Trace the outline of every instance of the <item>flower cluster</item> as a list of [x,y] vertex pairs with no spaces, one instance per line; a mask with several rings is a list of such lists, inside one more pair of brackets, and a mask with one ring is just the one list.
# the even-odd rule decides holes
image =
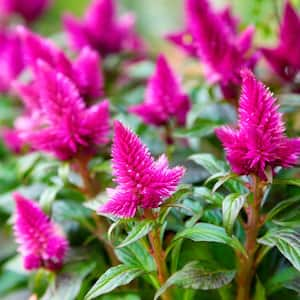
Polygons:
[[234,172],[242,175],[251,174],[255,174],[261,178],[266,180],[266,170],[268,166],[274,171],[276,166],[289,167],[295,164],[300,153],[300,138],[290,139],[283,134],[285,129],[281,114],[278,111],[278,105],[275,104],[275,100],[272,95],[262,83],[256,79],[252,73],[248,70],[243,70],[242,73],[243,82],[239,108],[239,121],[237,130],[227,126],[215,130],[217,135],[222,142],[227,153],[227,158],[231,165]]
[[115,131],[114,142],[112,148],[112,156],[113,174],[116,178],[118,185],[115,189],[109,189],[108,193],[111,199],[100,208],[98,212],[114,215],[125,218],[134,217],[139,206],[144,209],[151,208],[156,208],[175,191],[178,184],[184,173],[184,168],[180,167],[168,168],[168,160],[164,154],[155,162],[146,146],[142,144],[138,137],[120,122],[115,120]]
[[131,112],[141,117],[145,123],[151,124],[159,126],[160,125],[167,124],[171,118],[175,118],[177,124],[181,126],[185,125],[186,117],[191,105],[188,96],[182,92],[178,79],[169,66],[164,56],[160,55],[157,61],[155,73],[151,77],[148,82],[146,89],[144,103],[133,106],[128,110]]
[[66,15],[64,19],[64,25],[69,38],[72,49],[79,50],[86,46],[89,46],[93,49],[97,50],[102,56],[123,51],[136,52],[143,51],[144,47],[141,39],[136,33],[134,29],[135,19],[132,14],[127,14],[118,19],[117,18],[117,11],[115,3],[113,0],[94,0],[88,9],[82,22],[70,15]]
[[60,233],[59,229],[40,208],[36,203],[16,193],[14,196],[16,205],[16,212],[14,229],[17,243],[21,244],[19,250],[23,257],[24,267],[28,270],[34,270],[42,267],[51,270],[57,270],[61,268],[63,264],[63,260],[66,254],[68,247],[68,242],[64,236]]

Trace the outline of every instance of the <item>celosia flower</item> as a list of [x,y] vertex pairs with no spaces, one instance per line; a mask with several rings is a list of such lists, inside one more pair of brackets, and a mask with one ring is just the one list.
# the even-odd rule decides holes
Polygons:
[[293,81],[300,70],[300,43],[299,39],[300,29],[300,19],[296,12],[293,8],[291,4],[287,1],[285,5],[284,13],[282,22],[281,22],[279,38],[280,38],[279,42],[276,48],[272,49],[263,48],[262,51],[266,59],[274,71],[283,79],[287,81]]
[[24,63],[22,51],[21,43],[20,39],[14,30],[6,30],[0,28],[0,92],[7,92],[11,89],[11,85],[14,79],[16,79],[22,71],[24,67]]
[[156,208],[175,191],[178,184],[184,173],[184,168],[181,167],[169,168],[167,158],[163,155],[155,162],[146,146],[145,147],[136,135],[118,121],[115,121],[115,133],[112,151],[113,174],[116,178],[118,185],[115,189],[109,189],[108,192],[111,198],[107,203],[100,207],[99,212],[114,215],[125,218],[133,217],[138,207],[145,209],[150,208]]
[[17,154],[18,154],[21,152],[23,145],[23,143],[19,136],[19,134],[17,130],[16,129],[6,128],[2,128],[0,134],[5,144],[8,148],[11,151]]
[[125,15],[118,19],[117,18],[117,10],[114,0],[94,0],[88,9],[82,22],[70,15],[66,15],[64,18],[64,25],[70,41],[72,48],[79,50],[87,45],[96,50],[103,56],[113,53],[118,53],[122,51],[138,52],[143,51],[143,43],[134,30],[135,20],[134,16],[130,14]]
[[226,24],[220,16],[212,10],[209,4],[206,0],[186,0],[186,8],[188,19],[188,27],[194,39],[198,49],[198,53],[203,63],[205,75],[207,79],[210,83],[219,83],[223,93],[226,98],[231,99],[235,98],[238,91],[241,80],[240,75],[240,70],[244,67],[252,68],[256,61],[256,55],[248,55],[252,44],[253,28],[249,27],[239,36]]
[[38,204],[28,199],[17,193],[14,195],[16,206],[16,217],[14,227],[15,234],[17,243],[20,244],[19,250],[23,257],[24,269],[31,270],[37,269],[42,267],[51,270],[57,270],[61,268],[63,264],[63,260],[66,254],[68,247],[68,242],[64,236],[60,232],[58,228],[41,209]]
[[[96,52],[85,46],[81,51],[77,59],[73,62],[70,61],[67,56],[50,41],[37,35],[22,27],[19,27],[19,33],[23,42],[24,55],[27,65],[31,67],[35,73],[37,62],[40,59],[46,62],[51,66],[68,77],[74,82],[83,98],[87,101],[95,99],[103,95],[103,76],[100,70],[100,58]],[[33,91],[37,88],[35,84],[29,83],[31,84],[24,86],[22,85],[17,88],[22,98],[27,98],[30,102],[30,98],[35,98],[36,91]]]
[[254,174],[258,175],[261,179],[266,179],[265,171],[268,166],[274,171],[274,168],[278,166],[285,167],[289,167],[295,164],[300,153],[300,139],[296,138],[290,139],[285,136],[284,131],[285,130],[281,115],[278,111],[278,105],[275,104],[275,100],[263,83],[259,82],[249,70],[244,70],[242,73],[243,85],[240,100],[238,129],[234,129],[226,126],[216,130],[217,135],[222,142],[227,153],[227,158],[232,167],[233,171],[241,175]]
[[41,16],[48,6],[50,1],[48,0],[32,0],[28,1],[22,0],[0,0],[0,17],[3,16],[1,17],[9,16],[13,14],[16,14],[22,17],[27,23],[34,21],[39,17]]
[[129,109],[129,111],[139,116],[147,123],[159,126],[160,125],[167,124],[170,120],[170,118],[174,118],[179,126],[185,125],[186,117],[191,105],[188,96],[182,92],[179,81],[178,79],[169,66],[164,56],[160,55],[157,61],[156,69],[149,81],[146,90],[144,103],[133,106]]
[[109,121],[109,105],[108,101],[103,101],[99,104],[87,108],[83,100],[80,96],[77,88],[71,80],[63,74],[53,69],[43,61],[37,62],[37,71],[36,82],[39,98],[39,110],[36,110],[39,120],[39,126],[22,131],[20,135],[23,141],[28,143],[35,149],[52,153],[62,160],[70,159],[82,153],[89,153],[94,151],[97,145],[106,143],[108,141]]
[[[181,31],[173,33],[167,35],[166,38],[168,40],[180,48],[189,55],[194,57],[198,57],[199,56],[198,51],[197,44],[189,29],[190,28],[188,28],[183,31]],[[228,7],[218,12],[215,13],[220,17],[220,21],[222,21],[224,27],[227,27],[227,31],[228,30],[234,34],[236,34],[237,30],[238,20],[232,16],[231,11],[229,7]],[[185,26],[188,27],[188,25]]]

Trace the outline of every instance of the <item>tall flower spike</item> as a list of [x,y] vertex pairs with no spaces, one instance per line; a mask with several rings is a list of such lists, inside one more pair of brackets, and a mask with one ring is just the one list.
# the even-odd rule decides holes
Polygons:
[[0,0],[0,18],[9,16],[13,14],[16,14],[22,17],[25,21],[29,23],[34,21],[43,14],[43,13],[49,5],[50,1],[48,0],[32,0],[28,1],[16,0]]
[[168,197],[175,191],[178,184],[184,173],[184,168],[181,167],[169,168],[167,158],[163,155],[155,162],[149,151],[142,143],[136,135],[118,121],[115,121],[115,132],[114,141],[112,149],[112,154],[113,174],[116,178],[115,180],[118,184],[115,189],[109,189],[108,193],[111,198],[107,203],[100,207],[99,212],[119,216],[117,217],[128,218],[134,216],[138,207],[145,208],[156,208]]
[[12,86],[12,83],[18,76],[22,71],[24,67],[24,61],[22,51],[21,41],[17,34],[14,30],[2,29],[0,27],[0,93],[4,93],[9,92]]
[[204,65],[204,70],[207,80],[212,83],[219,83],[225,98],[232,99],[236,98],[241,80],[240,75],[240,70],[245,67],[252,68],[256,62],[256,55],[249,56],[249,51],[252,43],[253,27],[248,27],[239,37],[218,14],[214,12],[206,0],[186,0],[186,8],[188,19],[188,27],[195,41],[199,55]]
[[52,153],[60,159],[64,160],[73,158],[83,152],[88,153],[93,152],[98,144],[103,144],[108,142],[109,123],[109,105],[108,101],[103,101],[99,104],[86,108],[83,100],[80,96],[77,88],[69,78],[53,69],[43,61],[39,61],[36,81],[39,89],[39,95],[41,120],[38,127],[23,131],[20,135],[23,141],[29,143],[35,149]]
[[[175,45],[177,46],[189,55],[193,57],[198,57],[198,51],[197,44],[190,30],[186,24],[186,28],[184,31],[174,32],[176,33],[171,33],[166,36],[166,39],[171,42]],[[224,27],[226,26],[228,31],[232,32],[232,34],[236,34],[237,30],[238,20],[232,16],[231,11],[229,7],[228,7],[218,12],[215,13],[219,16],[223,23]],[[188,17],[187,15],[186,18]]]
[[292,6],[289,1],[286,1],[285,6],[283,17],[280,27],[279,42],[277,46],[273,49],[263,48],[262,51],[266,59],[274,71],[283,79],[287,81],[293,81],[300,70],[300,42],[298,37],[300,33],[300,18],[297,13]]
[[71,15],[66,15],[64,18],[64,26],[69,38],[71,46],[76,50],[80,50],[87,45],[96,50],[103,56],[113,53],[117,53],[123,51],[143,52],[144,48],[143,43],[136,33],[134,29],[135,20],[133,15],[129,14],[123,16],[117,20],[117,10],[114,0],[94,0],[88,9],[82,21],[78,20]]
[[266,177],[265,172],[267,167],[271,168],[273,172],[275,167],[279,166],[284,167],[289,167],[295,164],[300,153],[300,139],[296,138],[290,139],[285,136],[284,131],[285,130],[281,115],[278,111],[279,106],[275,104],[275,100],[263,83],[257,80],[249,70],[242,70],[242,76],[243,82],[242,91],[240,99],[239,116],[238,128],[234,129],[226,126],[216,130],[216,134],[223,144],[227,154],[227,158],[234,172],[242,175],[255,174],[265,181]]
[[179,81],[173,71],[168,64],[164,56],[160,55],[156,64],[156,70],[148,82],[146,90],[144,103],[133,106],[129,109],[129,111],[141,117],[145,123],[151,124],[159,126],[169,122],[170,118],[174,118],[179,126],[183,126],[186,120],[186,116],[191,106],[188,96],[182,92]]
[[[73,62],[59,49],[49,40],[39,36],[33,33],[24,27],[19,27],[19,33],[22,39],[25,59],[27,63],[33,71],[33,73],[36,73],[38,68],[37,65],[38,60],[42,60],[46,62],[55,69],[71,79],[76,85],[79,90],[81,96],[88,102],[98,98],[103,95],[103,85],[104,87],[103,76],[100,70],[100,58],[97,53],[88,47],[84,47],[80,52],[78,58]],[[34,83],[25,87],[22,85],[16,86],[17,90],[22,98],[28,98],[29,94],[36,95]]]
[[28,199],[17,193],[14,195],[16,206],[14,231],[17,243],[20,245],[19,250],[23,257],[23,261],[25,269],[30,270],[41,268],[45,268],[51,270],[57,270],[61,268],[63,264],[63,260],[66,254],[68,247],[68,242],[64,236],[60,232],[58,228],[41,209],[36,203]]

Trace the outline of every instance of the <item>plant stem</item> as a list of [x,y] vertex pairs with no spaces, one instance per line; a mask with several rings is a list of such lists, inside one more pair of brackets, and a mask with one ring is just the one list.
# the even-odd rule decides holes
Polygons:
[[[160,285],[162,285],[167,281],[168,277],[168,272],[166,263],[165,258],[165,253],[163,249],[160,237],[160,230],[158,227],[154,227],[154,228],[148,235],[149,240],[151,247],[151,254],[153,257],[157,266],[158,278]],[[155,217],[151,209],[145,209],[144,214],[144,216],[148,219],[154,219]],[[164,300],[172,300],[171,294],[170,294],[169,290],[167,290],[160,296]]]
[[247,257],[240,255],[238,256],[239,264],[239,268],[236,280],[237,284],[237,300],[250,300],[251,286],[256,270],[256,265],[255,260],[258,247],[257,242],[257,237],[260,229],[262,225],[260,211],[261,202],[263,197],[263,194],[265,183],[258,177],[254,175],[252,177],[252,181],[253,202],[249,204],[246,210],[247,216],[247,222],[245,225],[245,235],[246,233],[245,249],[247,253]]
[[[113,246],[104,238],[109,228],[109,224],[106,219],[100,216],[93,212],[92,217],[96,225],[96,229],[94,232],[95,236],[102,242],[111,262],[112,265],[118,265],[119,261],[115,254]],[[97,188],[95,185],[92,178],[91,179],[90,173],[88,168],[88,164],[89,160],[84,157],[80,157],[75,160],[76,167],[82,178],[84,185],[84,192],[88,197],[92,197],[96,196],[100,189],[99,186]]]

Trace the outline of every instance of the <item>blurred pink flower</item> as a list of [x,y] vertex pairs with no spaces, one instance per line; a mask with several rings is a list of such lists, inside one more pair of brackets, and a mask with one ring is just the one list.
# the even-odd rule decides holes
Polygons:
[[114,215],[125,218],[134,217],[138,207],[147,208],[156,208],[175,191],[178,184],[184,173],[184,168],[181,167],[169,168],[167,159],[164,154],[155,162],[153,158],[146,147],[132,131],[122,125],[119,121],[115,121],[115,133],[112,151],[113,174],[116,178],[118,185],[115,189],[107,189],[111,199],[106,203],[100,207],[99,212]]
[[24,58],[22,50],[21,41],[19,37],[16,32],[12,29],[5,29],[0,27],[0,93],[5,93],[10,91],[12,82],[15,80],[22,71],[24,67]]
[[[46,62],[51,66],[68,77],[74,82],[83,98],[88,102],[96,99],[103,95],[103,76],[100,69],[100,59],[97,53],[88,47],[84,47],[80,52],[78,58],[73,62],[59,49],[49,40],[33,33],[24,27],[20,27],[19,31],[23,44],[23,48],[25,60],[28,66],[32,68],[33,73],[36,73],[37,61],[40,59]],[[30,101],[31,95],[34,99],[36,92],[33,90],[37,88],[34,83],[30,83],[29,85],[17,87],[17,89],[20,93],[22,98],[26,97],[26,99]]]
[[293,81],[300,70],[300,43],[299,39],[300,29],[300,18],[297,13],[292,6],[289,1],[286,1],[283,17],[280,27],[279,40],[278,45],[274,49],[264,48],[263,47],[262,52],[268,62],[274,71],[283,79],[287,81]]
[[103,56],[114,53],[118,53],[124,51],[134,52],[137,53],[144,52],[144,46],[142,41],[135,31],[135,17],[131,14],[127,14],[117,19],[117,8],[114,0],[94,0],[88,9],[82,21],[77,20],[76,18],[69,14],[64,17],[64,26],[69,38],[71,46],[76,50],[80,50],[87,45],[96,50]]
[[[194,57],[198,57],[199,56],[198,51],[197,44],[191,32],[187,27],[184,31],[180,31],[173,33],[167,34],[166,39],[174,44],[180,48],[189,55]],[[236,35],[237,33],[237,26],[239,22],[236,18],[232,16],[231,11],[229,7],[228,7],[218,12],[216,12],[216,15],[218,15],[224,27],[226,27],[228,31],[232,32],[232,34]],[[185,17],[188,18],[188,16]],[[185,26],[188,27],[188,25]]]
[[239,109],[239,119],[238,128],[234,129],[227,126],[222,127],[216,130],[216,134],[223,144],[227,154],[227,158],[232,167],[233,171],[241,175],[255,174],[261,178],[266,179],[265,171],[268,166],[274,171],[274,168],[278,166],[285,167],[289,167],[295,164],[300,153],[300,138],[295,138],[289,139],[284,134],[285,129],[281,114],[278,111],[279,106],[275,104],[275,99],[262,82],[258,81],[249,70],[243,70],[242,75],[243,83]]
[[28,199],[17,193],[14,194],[16,206],[14,230],[17,243],[20,244],[19,250],[22,255],[25,269],[30,270],[38,269],[42,267],[51,270],[57,270],[62,267],[64,258],[68,249],[68,240],[60,233],[58,228],[41,209],[38,204]]
[[16,14],[22,17],[25,21],[29,23],[34,21],[41,16],[49,5],[50,1],[48,0],[28,0],[30,1],[22,0],[0,0],[0,18],[3,17],[9,16],[13,14]]
[[39,60],[36,66],[36,84],[38,93],[39,109],[33,110],[32,114],[25,118],[25,122],[35,125],[34,114],[37,114],[39,124],[20,131],[20,136],[22,140],[32,146],[33,149],[49,152],[53,154],[62,160],[67,160],[83,153],[93,153],[97,145],[108,143],[109,121],[109,102],[105,101],[87,108],[82,98],[80,97],[78,89],[71,80],[62,73],[57,71],[44,62]]
[[167,124],[171,118],[175,119],[178,125],[183,126],[185,123],[187,114],[191,106],[188,96],[184,94],[180,86],[180,82],[168,64],[164,56],[160,55],[156,64],[156,70],[149,80],[146,89],[144,103],[133,106],[129,108],[129,111],[141,117],[145,123],[152,124],[157,126]]
[[[206,0],[186,0],[186,7],[188,27],[192,35],[198,50],[198,54],[203,64],[206,78],[211,83],[219,83],[225,98],[230,99],[236,99],[239,91],[239,86],[241,82],[240,74],[240,70],[245,67],[249,68],[253,68],[257,59],[257,54],[249,54],[252,44],[252,40],[254,28],[250,26],[238,36],[234,29],[234,21],[228,22],[230,18],[226,21],[213,11],[209,4]],[[232,22],[231,26],[227,25]]]

